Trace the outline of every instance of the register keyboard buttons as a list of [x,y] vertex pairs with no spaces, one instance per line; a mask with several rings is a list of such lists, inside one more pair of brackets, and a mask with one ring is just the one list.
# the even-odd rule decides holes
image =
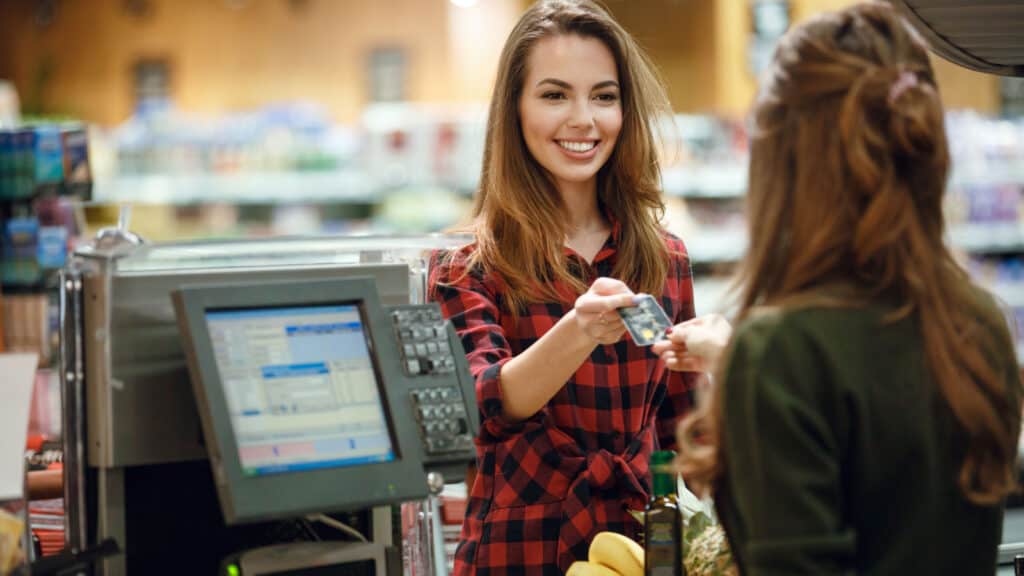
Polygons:
[[408,376],[429,376],[437,374],[451,374],[455,369],[445,321],[438,307],[426,305],[403,308],[393,311],[392,316],[396,332],[399,337],[404,371]]
[[468,432],[467,416],[460,390],[450,386],[419,388],[410,392],[424,445],[429,455],[442,455],[467,449],[472,446],[472,439]]

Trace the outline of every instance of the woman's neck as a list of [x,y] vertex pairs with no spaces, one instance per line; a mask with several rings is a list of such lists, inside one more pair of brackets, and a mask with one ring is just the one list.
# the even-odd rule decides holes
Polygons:
[[567,234],[570,238],[579,234],[593,233],[607,230],[608,225],[599,207],[596,190],[596,182],[592,181],[587,183],[563,183],[559,188],[563,203],[566,209],[568,221]]
[[561,186],[560,190],[567,215],[567,224],[565,240],[565,245],[584,258],[588,263],[592,262],[606,241],[610,226],[601,211],[597,199],[596,186],[592,183],[574,185],[569,187]]

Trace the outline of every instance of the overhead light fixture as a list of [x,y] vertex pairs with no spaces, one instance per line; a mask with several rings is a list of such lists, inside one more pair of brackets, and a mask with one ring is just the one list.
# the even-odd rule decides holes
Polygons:
[[466,8],[472,7],[477,4],[477,0],[449,0],[452,4],[459,7]]

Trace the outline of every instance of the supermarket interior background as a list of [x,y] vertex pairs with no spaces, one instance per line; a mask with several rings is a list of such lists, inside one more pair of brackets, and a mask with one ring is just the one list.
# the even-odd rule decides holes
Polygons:
[[[359,232],[416,232],[444,230],[466,217],[480,167],[486,106],[503,40],[528,0],[240,0],[175,2],[155,0],[36,1],[7,0],[0,21],[0,79],[6,79],[6,116],[18,101],[25,120],[87,129],[91,193],[76,221],[66,224],[72,241],[116,220],[116,205],[132,204],[131,229],[147,240]],[[686,241],[701,279],[698,306],[717,307],[721,273],[741,253],[745,153],[744,116],[754,97],[758,71],[787,26],[819,11],[851,4],[848,0],[610,0],[609,9],[649,52],[665,79],[676,118],[664,131],[664,184],[668,228]],[[1023,273],[1015,255],[1021,184],[1022,81],[974,72],[935,58],[956,162],[948,200],[952,242],[965,250],[975,273],[1010,290]],[[9,291],[38,285],[43,269],[18,259],[19,248],[7,243],[3,285]],[[24,200],[40,189],[29,184],[2,196],[21,199],[5,203],[5,222],[27,210]]]
[[[104,227],[118,224],[119,206],[131,206],[129,229],[149,241],[361,233],[404,234],[444,231],[467,218],[480,169],[487,104],[503,41],[529,0],[0,0],[0,220],[2,224],[2,351],[30,350],[40,353],[40,396],[33,405],[33,426],[56,437],[60,434],[59,395],[56,391],[57,275],[71,250]],[[821,11],[852,4],[847,0],[606,0],[606,6],[651,55],[666,82],[675,117],[664,125],[663,170],[667,229],[685,239],[692,259],[698,313],[724,310],[728,276],[744,249],[745,118],[755,94],[758,74],[785,28]],[[974,277],[993,290],[1021,321],[1024,316],[1024,80],[976,73],[935,57],[934,62],[944,103],[954,168],[946,198],[950,242]],[[20,144],[26,131],[37,139]]]

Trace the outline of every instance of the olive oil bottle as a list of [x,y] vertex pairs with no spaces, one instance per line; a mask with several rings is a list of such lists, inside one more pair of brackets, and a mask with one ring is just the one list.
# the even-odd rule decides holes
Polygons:
[[651,455],[652,485],[652,494],[645,509],[645,538],[645,576],[685,576],[685,570],[682,560],[682,515],[677,500],[677,487],[676,474],[672,466],[675,455],[672,451],[656,451]]

